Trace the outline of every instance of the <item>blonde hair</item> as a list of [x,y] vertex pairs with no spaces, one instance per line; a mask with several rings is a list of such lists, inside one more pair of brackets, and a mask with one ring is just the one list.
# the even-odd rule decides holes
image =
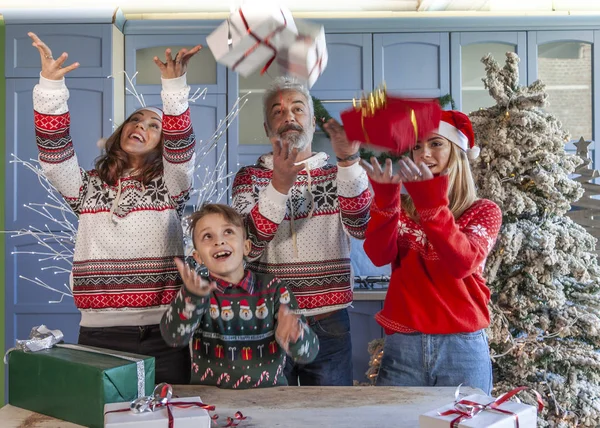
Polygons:
[[[465,152],[449,140],[445,139],[450,143],[450,152],[448,164],[448,191],[449,207],[455,219],[459,218],[477,199],[475,183],[471,172],[469,162]],[[402,208],[413,220],[418,221],[418,216],[412,198],[408,195],[402,195]]]

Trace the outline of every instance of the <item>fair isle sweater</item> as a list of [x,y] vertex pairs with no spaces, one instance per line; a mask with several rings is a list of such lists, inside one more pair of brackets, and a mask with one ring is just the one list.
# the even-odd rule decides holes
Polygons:
[[[52,81],[40,77],[40,83],[34,88],[33,95],[36,138],[39,150],[39,161],[46,176],[62,195],[79,218],[77,236],[73,259],[72,288],[75,304],[81,312],[81,327],[137,326],[158,324],[164,311],[175,296],[182,283],[172,258],[183,255],[183,234],[180,220],[191,186],[194,161],[195,138],[193,133],[188,106],[189,88],[184,77],[162,80],[164,152],[163,161],[164,173],[146,185],[125,175],[116,186],[109,185],[101,180],[95,170],[85,171],[79,167],[70,133],[70,116],[67,104],[69,93],[64,80]],[[87,150],[96,150],[95,140]],[[78,142],[83,145],[91,142]]]
[[358,163],[348,167],[341,167],[328,164],[326,153],[318,153],[305,161],[309,167],[300,172],[293,187],[287,195],[279,193],[272,185],[273,167],[273,154],[261,155],[256,166],[243,167],[236,175],[233,186],[233,207],[245,216],[249,239],[252,244],[249,267],[256,272],[270,274],[286,281],[296,298],[301,312],[305,315],[314,315],[329,312],[349,306],[353,299],[353,276],[350,260],[350,236],[363,240],[368,221],[371,198],[366,173]]
[[[286,353],[279,344],[275,334],[280,305],[285,304],[294,312],[297,308],[296,300],[285,284],[272,276],[256,274],[246,269],[244,279],[238,284],[231,284],[219,279],[214,279],[218,288],[207,297],[196,296],[182,287],[161,321],[161,332],[165,342],[174,347],[181,347],[191,342],[193,351],[191,383],[217,386],[234,389],[259,388],[288,385],[283,371],[286,363]],[[319,342],[317,337],[301,316],[302,336],[294,343],[289,345],[290,356],[298,363],[311,363],[319,352]]]
[[375,317],[387,334],[420,332],[427,334],[449,334],[474,332],[488,326],[490,321],[488,306],[490,292],[482,275],[486,258],[496,240],[503,216],[498,206],[490,200],[478,199],[456,220],[449,208],[448,192],[448,176],[440,176],[424,181],[404,184],[414,203],[419,218],[418,222],[413,221],[401,207],[400,184],[382,184],[373,182],[374,200],[364,246],[366,253],[376,266],[392,263],[392,273],[383,308]]

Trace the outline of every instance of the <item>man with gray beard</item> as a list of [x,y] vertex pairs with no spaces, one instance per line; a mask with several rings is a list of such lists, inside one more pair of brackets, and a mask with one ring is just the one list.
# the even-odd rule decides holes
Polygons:
[[277,78],[266,92],[263,99],[265,131],[271,142],[273,151],[260,157],[256,165],[240,168],[233,185],[233,207],[245,216],[248,237],[252,244],[248,267],[256,272],[267,273],[286,281],[296,297],[299,309],[319,338],[320,352],[311,364],[295,365],[289,360],[284,370],[290,385],[352,385],[352,361],[349,316],[346,308],[352,303],[352,273],[350,261],[350,237],[363,239],[368,221],[371,198],[366,173],[359,164],[359,142],[349,142],[342,127],[333,118],[325,126],[338,161],[336,165],[329,164],[326,153],[312,153],[312,141],[316,123],[312,99],[306,87],[290,78]]

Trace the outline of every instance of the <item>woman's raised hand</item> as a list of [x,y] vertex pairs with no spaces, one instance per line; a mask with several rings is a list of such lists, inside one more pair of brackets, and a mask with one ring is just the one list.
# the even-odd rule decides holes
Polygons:
[[429,168],[423,163],[418,164],[420,165],[415,164],[413,160],[407,157],[402,159],[398,163],[398,174],[403,182],[409,182],[422,181],[429,180],[433,178],[433,174]]
[[49,80],[62,80],[67,73],[79,67],[79,63],[77,62],[65,67],[63,65],[69,56],[65,51],[56,59],[53,58],[52,52],[48,46],[33,32],[29,32],[28,35],[33,41],[32,45],[37,48],[40,54],[42,67],[41,76]]
[[371,180],[378,183],[387,184],[397,184],[401,182],[401,177],[397,174],[393,174],[392,167],[392,163],[391,159],[387,158],[383,170],[375,157],[371,157],[370,163],[364,160],[365,159],[361,160],[361,166],[366,170],[367,174]]
[[186,73],[189,60],[203,48],[200,44],[190,49],[183,48],[176,53],[175,58],[172,57],[172,52],[170,48],[166,48],[165,55],[166,61],[164,62],[160,60],[156,55],[153,60],[160,70],[162,78],[169,79],[177,78],[184,75]]

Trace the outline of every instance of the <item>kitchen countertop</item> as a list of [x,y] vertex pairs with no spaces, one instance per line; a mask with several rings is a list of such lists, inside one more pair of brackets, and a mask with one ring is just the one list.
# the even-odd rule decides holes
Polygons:
[[381,301],[385,300],[386,292],[387,294],[387,289],[378,289],[370,290],[368,289],[354,288],[353,293],[354,296],[353,301]]
[[[182,397],[199,396],[203,402],[214,405],[220,421],[225,421],[227,416],[233,416],[236,411],[240,411],[251,419],[240,423],[239,428],[259,427],[264,428],[278,427],[295,428],[315,427],[346,428],[351,426],[368,427],[396,427],[419,428],[418,415],[442,406],[454,400],[455,387],[377,387],[373,386],[339,387],[278,387],[242,390],[230,390],[198,385],[174,385],[174,393]],[[26,410],[7,405],[0,409],[0,420],[2,428],[75,428],[79,426]],[[467,395],[482,391],[470,388],[462,388],[461,392]]]

